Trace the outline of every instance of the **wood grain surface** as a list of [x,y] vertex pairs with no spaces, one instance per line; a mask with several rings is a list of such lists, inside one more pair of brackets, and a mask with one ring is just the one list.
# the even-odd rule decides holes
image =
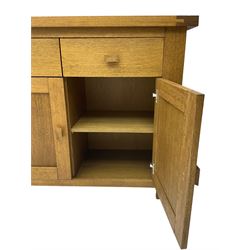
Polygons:
[[152,150],[152,145],[153,135],[150,133],[96,133],[88,133],[87,138],[88,136],[88,149],[93,150]]
[[165,35],[164,46],[164,53],[162,71],[162,77],[180,84],[182,83],[183,74],[184,62],[185,52],[186,36],[186,32],[187,28],[185,27],[179,27],[177,28],[170,28],[166,29]]
[[32,76],[62,76],[61,65],[60,54],[59,43],[59,39],[32,39],[31,47],[32,57],[32,66],[31,64],[32,72]]
[[[156,187],[156,198],[160,198],[181,249],[186,248],[190,221],[194,184],[198,184],[200,171],[196,164],[203,103],[203,95],[182,86],[186,38],[186,33],[188,29],[198,26],[198,16],[67,16],[31,17],[32,27],[32,177],[32,185],[108,186],[141,187]],[[156,99],[152,98],[152,93],[156,93]],[[151,161],[154,165],[152,176]],[[155,86],[155,77],[163,77],[156,80]]]
[[63,78],[49,78],[49,85],[50,101],[52,116],[53,131],[55,140],[55,144],[57,163],[58,179],[71,179],[72,175],[71,168],[70,149],[69,145],[68,128],[67,112],[65,99],[64,84]]
[[[110,76],[115,77],[115,76],[130,77],[128,76],[154,77],[161,76],[162,72],[163,44],[163,38],[103,38],[95,39],[91,38],[81,39],[68,39],[61,39],[61,47],[63,71],[64,76],[69,77],[86,76],[106,77]],[[104,60],[107,57],[118,57],[118,63],[109,63]]]
[[49,167],[41,166],[31,167],[31,172],[32,180],[57,180],[57,167]]
[[33,180],[33,185],[65,185],[88,186],[121,186],[148,187],[152,187],[152,171],[149,166],[151,153],[150,151],[135,151],[121,150],[123,151],[115,150],[108,151],[104,150],[99,150],[97,151],[90,151],[87,159],[83,162],[81,167],[78,172],[77,176],[70,180]]
[[146,78],[138,77],[110,77],[100,78],[92,77],[84,79],[85,86],[86,100],[85,102],[86,106],[86,110],[91,111],[153,111],[154,107],[154,100],[151,94],[155,92],[155,78],[145,77]]
[[32,166],[38,166],[55,167],[57,164],[56,159],[54,139],[53,131],[53,127],[51,113],[50,100],[48,92],[48,79],[44,78],[43,79],[33,78],[32,81],[31,110],[32,114],[31,119],[31,162]]
[[117,38],[130,37],[128,38],[137,37],[135,38],[142,37],[165,37],[165,32],[164,28],[160,28],[140,27],[141,28],[135,27],[131,28],[123,27],[92,27],[94,28],[86,27],[69,27],[65,28],[63,27],[51,28],[45,27],[39,28],[32,28],[31,34],[33,38],[79,38],[83,37],[87,38],[94,37],[104,38],[112,37]]
[[67,110],[67,115],[69,127],[69,136],[71,156],[72,170],[72,176],[76,175],[80,167],[82,162],[86,155],[87,147],[87,133],[71,133],[71,129],[76,122],[82,117],[86,108],[86,100],[85,89],[84,85],[85,79],[83,78],[65,78],[65,95]]
[[198,16],[35,16],[31,18],[31,26],[34,27],[95,27],[162,27],[181,26],[185,26],[189,28],[193,27],[198,26]]
[[187,246],[188,233],[190,220],[193,192],[196,178],[196,165],[198,148],[199,134],[204,96],[197,92],[190,90],[168,80],[162,79],[157,79],[156,87],[158,95],[158,100],[156,106],[156,122],[155,126],[153,154],[155,167],[153,178],[156,188],[179,244],[182,249]]
[[153,114],[150,112],[120,112],[91,112],[84,114],[76,124],[72,127],[71,131],[74,132],[107,132],[126,133],[153,133]]

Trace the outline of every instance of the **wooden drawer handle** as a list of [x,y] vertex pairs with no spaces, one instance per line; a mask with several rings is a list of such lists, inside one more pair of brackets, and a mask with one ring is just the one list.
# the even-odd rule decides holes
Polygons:
[[62,141],[63,135],[63,129],[60,127],[56,127],[55,131],[56,137],[56,139],[60,141],[61,139]]
[[117,55],[105,55],[104,58],[105,63],[110,64],[116,64],[120,62],[119,56]]

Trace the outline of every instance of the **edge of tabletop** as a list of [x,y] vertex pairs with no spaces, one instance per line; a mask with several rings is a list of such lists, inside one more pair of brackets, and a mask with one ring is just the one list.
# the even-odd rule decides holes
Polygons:
[[199,16],[31,16],[31,28],[52,28],[59,27],[57,28],[76,27],[170,27],[185,26],[189,29],[198,26],[199,20]]

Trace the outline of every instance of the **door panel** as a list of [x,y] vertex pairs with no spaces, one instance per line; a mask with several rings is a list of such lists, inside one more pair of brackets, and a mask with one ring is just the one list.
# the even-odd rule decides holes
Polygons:
[[32,104],[32,136],[31,134],[32,142],[32,158],[31,160],[32,166],[42,166],[51,167],[56,166],[56,158],[54,141],[51,114],[50,104],[49,97],[48,93],[44,93],[38,94],[32,94],[31,100]]
[[63,78],[32,78],[32,125],[32,149],[31,153],[32,175],[32,179],[71,179],[71,167],[69,146],[68,131],[64,90]]
[[155,125],[154,136],[153,155],[154,171],[153,178],[158,195],[161,200],[170,222],[179,244],[181,248],[186,248],[187,243],[193,192],[195,182],[197,153],[204,95],[186,88],[180,85],[164,79],[157,79],[156,83],[157,99],[155,106]]

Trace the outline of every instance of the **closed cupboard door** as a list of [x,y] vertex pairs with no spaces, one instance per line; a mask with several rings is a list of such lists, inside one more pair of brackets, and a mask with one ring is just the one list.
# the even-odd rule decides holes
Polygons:
[[162,203],[178,242],[181,248],[187,248],[187,243],[190,220],[193,192],[197,174],[197,169],[196,164],[200,129],[204,95],[167,80],[163,79],[156,79],[156,87],[157,95],[155,105],[155,122],[153,145],[153,161],[154,167],[153,180],[159,197]]
[[32,174],[32,180],[71,179],[71,169],[67,122],[65,97],[64,92],[64,84],[62,78],[32,78],[32,95],[31,99],[32,105],[32,150],[31,154]]

